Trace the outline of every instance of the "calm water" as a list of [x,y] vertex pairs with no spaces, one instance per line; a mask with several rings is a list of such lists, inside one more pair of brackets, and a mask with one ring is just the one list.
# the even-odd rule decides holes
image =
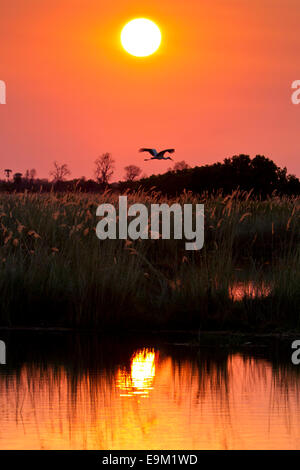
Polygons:
[[30,335],[22,334],[6,338],[8,366],[0,366],[0,449],[262,449],[300,449],[300,367],[291,365],[288,359],[282,363],[278,358],[282,356],[268,347],[260,348],[242,348],[233,351],[217,346],[201,349],[184,345],[170,345],[167,341],[153,342],[140,340],[128,341],[93,338],[86,336],[78,338],[70,334]]

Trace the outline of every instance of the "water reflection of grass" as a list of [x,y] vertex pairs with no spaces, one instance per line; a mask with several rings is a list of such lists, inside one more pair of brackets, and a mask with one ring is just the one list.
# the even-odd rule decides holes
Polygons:
[[[44,349],[39,358],[39,351],[33,342],[25,348],[23,357],[16,355],[19,363],[11,364],[9,371],[0,369],[0,396],[3,401],[0,411],[1,422],[5,423],[6,435],[0,433],[0,446],[47,448],[141,448],[146,445],[148,449],[171,448],[228,448],[293,447],[299,437],[299,396],[300,378],[298,368],[285,361],[275,348],[258,353],[231,351],[223,348],[195,349],[145,343],[148,347],[142,348],[143,340],[122,344],[118,341],[102,341],[95,337],[74,338],[70,337],[70,341],[65,337],[54,341],[49,337],[43,337]],[[147,399],[138,394],[130,398],[121,396],[118,380],[119,370],[131,370],[135,361],[145,366],[141,377],[148,375],[153,352],[159,355]]]
[[[300,228],[299,199],[274,197],[265,201],[252,199],[248,193],[234,193],[231,197],[183,195],[172,200],[155,193],[139,193],[129,195],[129,204],[140,201],[147,204],[160,202],[205,203],[205,246],[200,252],[186,252],[182,241],[174,240],[153,240],[139,242],[111,241],[100,242],[95,235],[97,204],[104,202],[117,203],[118,195],[107,193],[103,195],[65,194],[17,194],[0,196],[1,228],[0,238],[1,242],[0,253],[1,325],[26,325],[113,328],[185,328],[241,328],[251,329],[299,328],[300,278],[300,261],[299,238]],[[266,295],[247,295],[235,300],[229,291],[237,276],[236,265],[244,267],[249,281],[259,288],[265,283],[267,268],[271,291]]]

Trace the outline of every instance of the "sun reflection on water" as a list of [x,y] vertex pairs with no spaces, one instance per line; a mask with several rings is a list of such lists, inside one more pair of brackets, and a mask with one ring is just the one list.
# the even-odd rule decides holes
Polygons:
[[125,369],[119,369],[117,376],[117,386],[122,392],[119,396],[129,396],[127,397],[138,395],[142,397],[147,397],[153,388],[153,383],[155,375],[155,358],[156,354],[154,350],[145,348],[138,351],[132,356],[131,363],[130,373]]
[[[235,449],[300,449],[300,376],[289,362],[279,362],[277,356],[271,361],[271,351],[264,352],[247,349],[240,352],[229,352],[224,348],[190,348],[165,345],[154,349],[135,349],[133,356],[131,346],[119,350],[114,362],[111,362],[111,352],[104,343],[101,350],[89,349],[87,358],[80,369],[70,372],[70,362],[55,365],[51,355],[46,363],[27,362],[17,369],[0,369],[0,449],[47,449],[134,450]],[[96,367],[102,350],[108,367]],[[115,350],[121,346],[114,344]]]

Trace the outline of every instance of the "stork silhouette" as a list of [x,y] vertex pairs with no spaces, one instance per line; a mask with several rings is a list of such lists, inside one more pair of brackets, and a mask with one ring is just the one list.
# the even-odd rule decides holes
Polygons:
[[144,159],[144,161],[155,160],[153,159],[162,160],[174,160],[170,157],[164,157],[164,155],[166,152],[170,153],[174,153],[175,151],[175,149],[166,149],[159,152],[158,153],[156,149],[146,148],[142,148],[138,151],[143,152],[149,152],[152,156],[152,157],[148,159]]

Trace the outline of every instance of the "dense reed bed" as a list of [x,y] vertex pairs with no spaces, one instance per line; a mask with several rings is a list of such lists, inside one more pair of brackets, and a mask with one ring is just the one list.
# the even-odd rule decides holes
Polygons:
[[177,198],[169,199],[154,191],[146,193],[141,191],[128,195],[128,203],[141,202],[147,205],[154,203],[205,203],[205,241],[203,249],[197,252],[185,251],[184,240],[99,240],[94,232],[97,222],[96,209],[99,204],[108,202],[117,206],[119,195],[109,192],[100,195],[75,193],[28,194],[0,194],[0,283],[1,301],[0,326],[31,326],[84,327],[115,329],[233,329],[250,330],[299,329],[300,297],[300,199],[275,196],[263,201],[256,198],[250,193],[236,192],[224,198],[221,194],[196,196],[186,192]]

